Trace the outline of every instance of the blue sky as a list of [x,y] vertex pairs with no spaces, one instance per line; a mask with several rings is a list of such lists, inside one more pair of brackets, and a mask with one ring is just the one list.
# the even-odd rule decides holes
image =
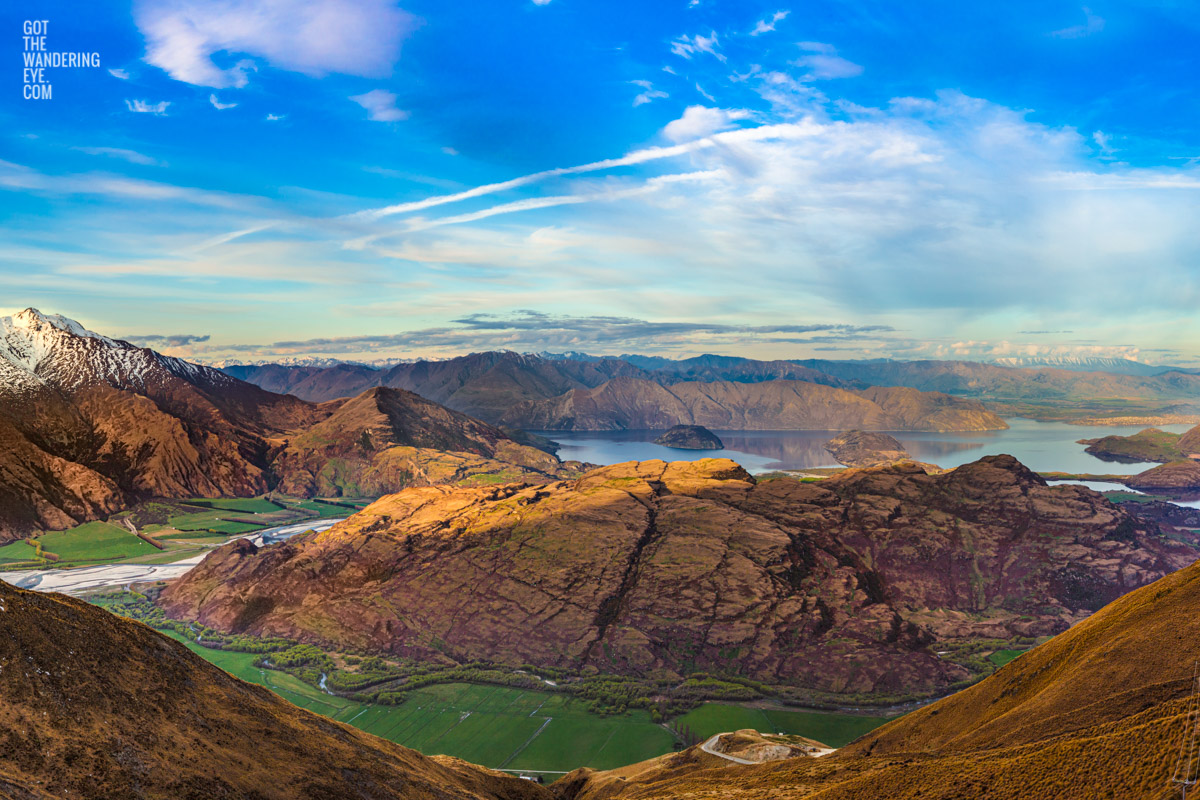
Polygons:
[[49,70],[53,99],[23,100],[20,66],[13,66],[0,108],[0,313],[31,305],[195,359],[442,356],[489,348],[805,357],[988,358],[1025,355],[1123,355],[1154,363],[1200,364],[1200,104],[1196,92],[1200,10],[1195,3],[824,3],[508,1],[457,4],[371,0],[164,0],[47,2],[34,13],[7,3],[0,15],[17,52],[25,16],[48,20],[48,50],[100,52],[101,68]]

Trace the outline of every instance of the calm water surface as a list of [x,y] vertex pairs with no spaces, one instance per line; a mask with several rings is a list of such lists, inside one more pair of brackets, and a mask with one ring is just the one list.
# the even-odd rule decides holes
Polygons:
[[[915,459],[951,469],[987,455],[1010,454],[1035,471],[1131,474],[1150,468],[1156,464],[1122,464],[1107,462],[1087,454],[1078,439],[1135,433],[1147,426],[1099,427],[1009,419],[1010,429],[1002,431],[959,433],[892,432]],[[824,449],[823,444],[839,432],[835,431],[715,431],[727,449],[716,451],[694,451],[669,448],[651,443],[661,432],[649,431],[597,432],[538,432],[560,443],[559,458],[599,464],[613,464],[636,459],[691,460],[710,457],[725,457],[735,460],[752,473],[776,470],[839,466]],[[1165,430],[1180,433],[1192,427],[1188,425],[1160,426]]]

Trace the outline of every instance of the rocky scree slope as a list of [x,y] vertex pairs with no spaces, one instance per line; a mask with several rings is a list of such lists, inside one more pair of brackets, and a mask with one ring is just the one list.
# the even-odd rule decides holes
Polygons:
[[[401,468],[391,464],[394,445],[420,449],[423,461],[435,460],[434,446],[453,445],[479,463],[442,470],[451,475],[472,471],[532,474],[543,469],[558,475],[557,461],[514,443],[506,434],[455,412],[449,412],[412,395],[388,390],[359,402],[343,401],[317,406],[291,396],[274,394],[210,369],[90,332],[71,320],[30,309],[0,320],[0,543],[37,529],[60,529],[104,516],[147,497],[248,496],[262,493],[282,482],[299,493],[330,490],[359,483],[389,492],[422,481],[420,467]],[[334,417],[363,419],[362,407],[376,405],[376,420],[340,440]],[[379,434],[362,438],[367,427]],[[381,455],[390,463],[376,468]]]
[[167,800],[360,798],[366,800],[531,800],[548,796],[539,787],[449,758],[431,758],[298,708],[263,688],[246,684],[199,658],[182,645],[142,625],[62,595],[28,592],[0,584],[0,797],[27,800],[58,798],[131,798]]
[[671,677],[697,671],[730,672],[833,694],[938,692],[967,674],[927,649],[934,638],[1031,636],[1060,631],[1121,594],[1193,561],[1197,548],[1167,539],[1090,490],[1077,486],[1050,487],[1010,457],[999,455],[934,476],[911,464],[846,473],[814,484],[782,478],[759,483],[730,460],[631,462],[590,471],[577,480],[530,486],[410,489],[383,499],[331,529],[258,550],[245,541],[221,547],[163,593],[159,601],[171,617],[198,621],[222,631],[284,636],[339,647],[428,658],[596,668],[604,672]]

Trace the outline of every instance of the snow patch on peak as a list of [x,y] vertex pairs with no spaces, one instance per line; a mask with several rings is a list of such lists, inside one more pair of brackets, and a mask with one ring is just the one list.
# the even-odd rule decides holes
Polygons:
[[62,315],[54,315],[44,314],[37,309],[30,307],[10,317],[0,317],[0,333],[6,333],[11,330],[18,330],[37,331],[46,325],[77,336],[99,340],[111,346],[117,346],[116,342],[110,338],[89,330],[76,321]]

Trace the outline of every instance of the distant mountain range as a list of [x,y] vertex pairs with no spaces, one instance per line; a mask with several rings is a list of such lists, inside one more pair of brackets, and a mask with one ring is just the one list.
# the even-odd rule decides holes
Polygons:
[[1059,356],[1061,357],[1006,357],[996,358],[991,362],[1002,366],[1024,368],[1049,368],[1087,372],[1105,372],[1124,375],[1145,376],[1157,375],[1177,370],[1178,368],[1151,365],[1123,358],[1079,357]]
[[[272,391],[289,393],[314,402],[349,396],[375,385],[404,388],[481,419],[528,427],[549,426],[561,429],[596,429],[683,424],[711,425],[693,414],[654,420],[607,403],[631,395],[627,386],[618,392],[606,387],[597,397],[568,396],[569,392],[600,389],[608,380],[630,378],[668,388],[681,383],[732,383],[749,384],[791,381],[853,391],[877,387],[904,387],[982,401],[999,414],[1049,420],[1115,416],[1150,418],[1200,415],[1200,375],[1195,370],[1149,367],[1125,360],[1071,359],[1021,366],[965,361],[820,360],[770,361],[712,355],[676,360],[653,356],[596,357],[583,354],[522,354],[494,351],[436,361],[418,361],[381,369],[353,363],[305,367],[277,364],[226,366],[227,373]],[[587,421],[556,419],[550,409],[579,403],[596,404]],[[817,428],[817,423],[797,423],[781,416],[763,426]],[[736,405],[721,412],[730,419],[714,425],[735,425],[743,410]],[[830,429],[857,427],[853,414]],[[752,391],[746,402],[767,402],[767,396]],[[642,386],[641,395],[660,394],[654,387]],[[945,430],[970,430],[970,424]]]
[[853,387],[847,381],[792,362],[766,362],[714,356],[675,362],[672,369],[647,370],[624,359],[551,358],[501,351],[474,354],[442,361],[401,364],[384,371],[346,363],[325,369],[276,365],[227,367],[227,373],[273,391],[286,392],[317,402],[355,394],[375,385],[403,388],[460,411],[497,424],[536,430],[583,430],[666,429],[681,423],[728,429],[825,429],[866,428],[945,431],[1003,429],[1007,424],[975,401],[933,393]]
[[415,484],[467,480],[474,476],[559,476],[563,466],[551,455],[518,443],[501,430],[402,390],[376,389],[354,400],[342,399],[317,405],[290,395],[271,393],[213,368],[203,367],[89,331],[71,320],[30,309],[0,320],[0,542],[35,529],[61,529],[104,516],[148,497],[249,496],[277,488],[300,494],[377,494]]

